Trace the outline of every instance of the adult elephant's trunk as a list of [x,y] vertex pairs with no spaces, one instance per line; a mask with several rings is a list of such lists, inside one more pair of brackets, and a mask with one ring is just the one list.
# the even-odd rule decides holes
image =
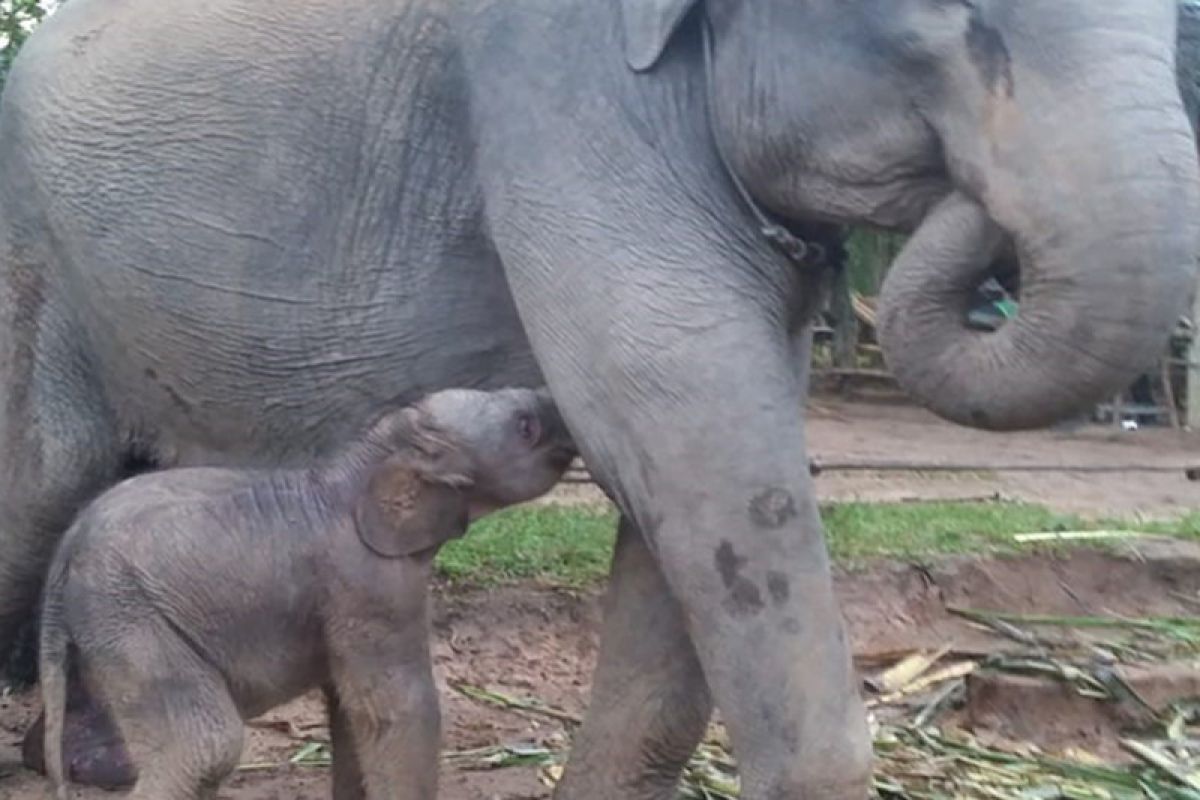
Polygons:
[[[956,191],[932,210],[892,266],[881,294],[879,326],[886,359],[901,385],[914,397],[940,415],[958,423],[997,430],[1038,427],[1057,421],[1125,388],[1162,355],[1172,328],[1187,308],[1196,284],[1200,185],[1195,148],[1176,104],[1105,115],[1039,141],[1018,122],[1005,131],[1007,141],[996,141],[981,203]],[[995,332],[973,331],[965,326],[969,303],[1008,234],[1022,262],[1019,314]],[[1005,152],[1019,147],[1023,167],[1004,169],[1019,160]],[[1140,130],[1125,124],[1132,117],[1142,117]]]

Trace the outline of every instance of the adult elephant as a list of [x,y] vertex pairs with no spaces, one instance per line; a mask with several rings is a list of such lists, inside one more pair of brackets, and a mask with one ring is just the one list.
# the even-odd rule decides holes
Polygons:
[[[790,222],[850,221],[916,230],[888,277],[881,317],[890,364],[917,399],[955,421],[997,429],[1040,426],[1120,388],[1157,355],[1193,287],[1199,213],[1196,155],[1173,76],[1173,0],[482,0],[294,0],[73,0],[34,35],[14,67],[0,113],[0,635],[7,645],[33,606],[43,566],[70,513],[137,463],[277,464],[326,450],[383,401],[449,385],[549,384],[589,464],[623,510],[593,704],[558,795],[562,798],[667,798],[716,701],[728,722],[749,799],[864,797],[871,752],[837,607],[807,465],[800,409],[817,272],[792,265],[759,234],[747,198]],[[1023,260],[1021,316],[991,336],[964,328],[968,292],[1007,240]]]

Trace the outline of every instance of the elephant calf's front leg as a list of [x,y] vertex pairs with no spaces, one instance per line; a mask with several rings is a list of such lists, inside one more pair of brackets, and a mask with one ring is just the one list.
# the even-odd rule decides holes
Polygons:
[[[420,636],[395,636],[406,643],[400,650],[378,645],[339,650],[333,682],[325,691],[328,700],[333,744],[334,800],[433,800],[437,794],[440,738],[440,708],[427,645]],[[381,632],[379,642],[391,638]]]

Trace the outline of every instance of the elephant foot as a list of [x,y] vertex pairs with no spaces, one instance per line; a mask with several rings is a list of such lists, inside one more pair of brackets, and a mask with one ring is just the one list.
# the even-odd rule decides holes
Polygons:
[[[68,713],[65,725],[63,748],[68,778],[71,782],[110,790],[128,787],[135,782],[136,773],[120,736],[108,715],[91,702],[85,702],[82,707],[71,709]],[[44,744],[44,712],[26,733],[22,746],[22,759],[26,768],[45,774]]]

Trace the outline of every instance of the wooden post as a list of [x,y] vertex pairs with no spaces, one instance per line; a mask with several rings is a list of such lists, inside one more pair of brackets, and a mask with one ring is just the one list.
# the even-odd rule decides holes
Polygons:
[[1187,378],[1186,385],[1186,425],[1193,430],[1200,430],[1200,287],[1198,287],[1193,302],[1193,308],[1191,318],[1193,324],[1191,342],[1185,353]]
[[[1193,306],[1191,316],[1191,339],[1188,347],[1185,351],[1185,404],[1185,426],[1193,430],[1200,430],[1200,278],[1193,299]],[[1193,116],[1191,122],[1194,134],[1200,127],[1200,121]],[[1197,143],[1198,154],[1200,152],[1200,143]],[[1196,110],[1191,110],[1190,114],[1194,115]]]
[[840,368],[853,368],[857,366],[856,359],[859,334],[857,316],[855,315],[851,299],[851,289],[849,283],[849,271],[844,264],[840,269],[835,270],[831,294],[831,310],[835,318],[833,337],[833,358],[834,366]]

